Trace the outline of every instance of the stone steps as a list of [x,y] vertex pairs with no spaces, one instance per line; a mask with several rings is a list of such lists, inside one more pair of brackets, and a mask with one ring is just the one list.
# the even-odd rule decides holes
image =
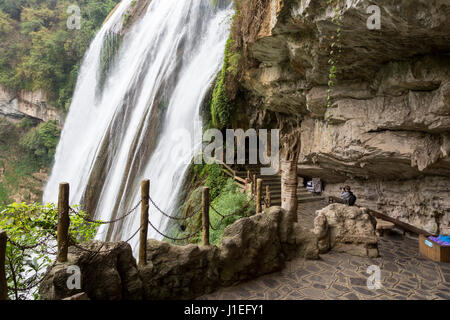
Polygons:
[[[266,186],[268,185],[270,188],[271,201],[271,205],[281,205],[281,176],[277,175],[273,176],[260,176],[259,167],[255,166],[250,168],[250,175],[256,174],[258,178],[263,180],[263,184],[262,197],[264,200],[266,193]],[[319,201],[323,201],[326,197],[315,195],[307,190],[304,186],[300,184],[297,189],[297,195],[299,203],[306,203]],[[236,174],[239,177],[243,179],[247,178],[247,171],[237,171]]]

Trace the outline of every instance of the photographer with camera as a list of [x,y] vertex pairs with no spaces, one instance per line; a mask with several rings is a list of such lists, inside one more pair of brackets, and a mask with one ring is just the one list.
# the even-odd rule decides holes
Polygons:
[[350,186],[346,185],[348,186],[342,187],[340,188],[341,192],[340,198],[341,196],[342,203],[349,204],[347,205],[352,206],[354,205],[356,201],[356,197],[351,190]]

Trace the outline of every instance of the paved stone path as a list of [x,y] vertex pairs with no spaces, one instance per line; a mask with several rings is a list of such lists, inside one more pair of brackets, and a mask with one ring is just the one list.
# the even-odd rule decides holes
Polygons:
[[[221,289],[214,293],[201,297],[200,299],[235,300],[242,299],[285,299],[289,300],[322,299],[367,300],[373,299],[404,300],[430,300],[441,299],[450,300],[450,264],[436,263],[422,257],[418,250],[418,240],[397,234],[391,234],[380,238],[379,245],[380,257],[372,259],[353,256],[343,253],[330,253],[322,255],[320,260],[314,261],[299,258],[289,262],[283,270],[233,287]],[[376,266],[380,268],[381,289],[369,289],[366,282],[370,276],[367,272],[368,266]],[[312,225],[311,213],[314,208],[318,208],[327,204],[314,202],[299,209],[299,219],[304,217],[305,224]]]

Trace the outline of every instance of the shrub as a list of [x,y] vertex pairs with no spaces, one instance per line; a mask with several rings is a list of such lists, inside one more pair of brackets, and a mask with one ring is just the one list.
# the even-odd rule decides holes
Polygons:
[[[7,246],[6,257],[7,261],[6,270],[8,286],[13,289],[9,291],[10,299],[28,299],[32,296],[38,300],[38,294],[34,285],[41,278],[42,273],[51,262],[50,256],[56,254],[56,242],[51,238],[56,238],[56,234],[58,218],[58,211],[54,204],[43,205],[37,204],[28,205],[24,203],[14,203],[3,208],[0,207],[0,229],[5,230],[9,238],[16,244],[20,244],[21,248],[8,242]],[[80,215],[71,214],[69,233],[75,241],[81,240],[88,241],[94,238],[98,225],[96,224],[87,224],[83,218],[87,216],[85,212],[80,212]],[[27,290],[20,290],[24,288],[30,288]]]
[[54,156],[59,139],[60,135],[60,129],[56,121],[49,121],[42,124],[35,128],[33,128],[20,140],[20,145],[33,156],[39,165],[42,165],[47,167],[50,166]]
[[[241,218],[248,216],[256,209],[253,201],[249,202],[247,194],[241,193],[233,179],[229,178],[224,189],[222,191],[220,195],[213,201],[211,205],[216,210],[210,209],[210,223],[214,228],[210,228],[210,242],[215,245],[219,245],[222,238],[222,235],[225,228]],[[238,214],[224,218],[220,215],[226,216],[236,213]],[[217,214],[216,209],[221,215]]]
[[223,65],[222,69],[218,75],[212,95],[211,104],[211,115],[213,127],[219,128],[219,129],[223,128],[230,123],[232,114],[234,110],[234,105],[228,96],[227,91],[227,86],[226,86],[228,77],[236,77],[238,73],[241,56],[238,52],[234,52],[233,49],[234,42],[230,37],[227,41],[225,49]]

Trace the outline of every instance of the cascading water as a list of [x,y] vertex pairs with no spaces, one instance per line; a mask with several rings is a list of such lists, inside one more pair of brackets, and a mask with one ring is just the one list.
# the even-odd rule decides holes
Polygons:
[[[95,37],[84,59],[73,99],[57,150],[53,170],[44,193],[44,202],[56,202],[59,182],[69,182],[71,189],[70,204],[83,203],[88,212],[94,212],[96,219],[109,220],[119,216],[133,207],[140,198],[139,182],[144,179],[151,179],[151,196],[165,212],[172,213],[188,163],[178,159],[174,150],[183,150],[190,158],[197,151],[193,141],[201,142],[200,106],[221,66],[225,44],[229,32],[230,6],[214,8],[211,0],[152,0],[142,18],[123,33],[123,19],[133,0],[123,0],[110,18]],[[97,238],[104,240],[125,240],[139,228],[139,213],[135,213],[122,222],[100,228]],[[153,224],[161,230],[166,228],[167,220],[154,211],[150,218]],[[159,239],[159,235],[149,228],[149,237]],[[131,243],[134,250],[137,243],[136,237]],[[117,35],[122,33],[121,40],[117,42]]]

